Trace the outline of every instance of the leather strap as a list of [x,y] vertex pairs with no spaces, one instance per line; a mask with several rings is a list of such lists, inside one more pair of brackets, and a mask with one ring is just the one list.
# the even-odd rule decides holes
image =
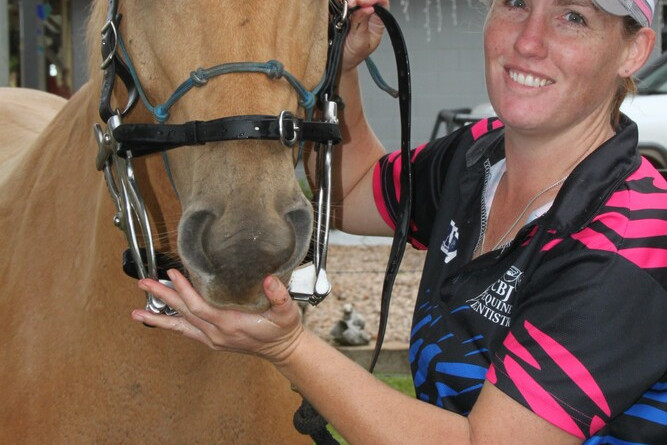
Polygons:
[[[126,158],[127,152],[131,152],[134,157],[141,156],[182,146],[200,145],[209,142],[250,139],[281,140],[280,123],[280,117],[261,115],[245,115],[228,117],[207,121],[192,121],[181,124],[122,124],[113,130],[113,135],[117,142],[122,143],[117,154]],[[308,121],[294,117],[283,119],[283,137],[288,140],[294,139],[324,143],[332,140],[334,144],[339,143],[342,138],[338,124],[314,121]]]
[[[381,350],[389,314],[389,307],[394,283],[407,243],[412,207],[412,166],[410,156],[411,100],[410,68],[406,45],[400,28],[394,17],[383,7],[375,5],[375,11],[383,22],[391,40],[395,55],[399,82],[399,104],[401,120],[401,196],[399,204],[399,214],[386,271],[382,292],[380,318],[376,343],[373,357],[368,371],[373,372]],[[317,445],[327,445],[337,443],[328,432],[325,421],[305,398],[301,406],[295,415],[295,425],[301,432],[302,424],[315,425],[308,432]]]
[[328,100],[336,101],[335,92],[344,45],[344,41],[347,36],[350,24],[348,17],[341,18],[342,11],[338,10],[339,6],[335,5],[334,2],[330,2],[330,15],[332,19],[329,28],[329,34],[330,44],[328,49],[326,69],[324,78],[324,82],[318,94],[318,100],[321,105]]
[[399,103],[401,123],[401,163],[402,167],[400,180],[401,186],[401,193],[399,205],[399,218],[397,222],[384,280],[381,301],[380,317],[375,348],[369,371],[373,372],[381,350],[389,314],[389,307],[394,283],[407,244],[412,208],[412,168],[410,147],[411,115],[411,92],[410,67],[406,44],[398,22],[387,10],[375,4],[374,8],[376,13],[383,22],[391,41],[395,55],[399,86]]
[[118,12],[118,2],[115,0],[108,0],[107,21],[102,31],[101,52],[103,63],[101,67],[104,72],[98,111],[103,122],[107,122],[116,113],[113,109],[111,103],[111,98],[115,83],[116,75],[120,78],[127,90],[128,94],[127,104],[121,114],[123,116],[129,112],[135,105],[139,97],[137,89],[126,63],[119,56],[117,51],[118,45],[118,35],[120,23],[122,17]]

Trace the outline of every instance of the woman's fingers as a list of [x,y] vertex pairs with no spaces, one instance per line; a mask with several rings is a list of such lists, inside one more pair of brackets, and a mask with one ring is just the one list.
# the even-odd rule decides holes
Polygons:
[[140,310],[134,310],[131,315],[133,320],[143,323],[149,326],[173,331],[181,334],[187,337],[201,342],[211,347],[213,346],[208,336],[199,329],[183,318],[175,316],[168,316],[154,313],[142,309]]
[[360,7],[351,14],[350,19],[350,28],[345,43],[345,49],[342,66],[342,71],[347,71],[354,68],[366,58],[379,44],[384,27],[380,19],[374,13],[373,5],[387,3],[371,0],[359,0],[350,4],[351,7],[356,6]]
[[[139,288],[155,296],[177,311],[180,317],[159,316],[148,312],[143,318],[147,318],[144,322],[151,325],[181,332],[185,335],[192,337],[192,328],[196,329],[198,334],[207,335],[212,327],[217,315],[214,308],[207,304],[191,285],[189,281],[179,272],[175,270],[169,270],[168,274],[172,282],[173,289],[159,282],[149,279],[139,281]],[[170,319],[187,321],[187,325],[183,323],[169,323]],[[205,343],[210,344],[210,340]]]
[[214,349],[219,349],[258,354],[270,360],[283,357],[302,329],[300,310],[291,298],[284,284],[276,276],[268,276],[263,283],[265,295],[272,306],[261,315],[234,310],[217,308],[211,305],[201,297],[184,276],[176,271],[168,271],[174,289],[150,279],[140,280],[139,285],[141,289],[154,295],[179,312],[180,317],[172,317],[143,310],[132,311],[132,319],[149,325],[178,332],[185,336],[199,341]]
[[291,302],[291,298],[287,289],[285,286],[277,277],[271,275],[266,277],[263,283],[264,292],[272,307],[280,308]]
[[264,279],[263,286],[264,292],[271,305],[270,309],[262,315],[270,321],[279,326],[287,326],[296,323],[300,320],[300,311],[294,307],[296,304],[292,299],[285,285],[275,276],[269,276]]
[[210,322],[214,320],[217,314],[214,307],[207,303],[193,287],[188,279],[175,269],[170,269],[167,273],[177,294],[185,307],[185,312],[181,314],[187,317],[188,313],[196,317]]

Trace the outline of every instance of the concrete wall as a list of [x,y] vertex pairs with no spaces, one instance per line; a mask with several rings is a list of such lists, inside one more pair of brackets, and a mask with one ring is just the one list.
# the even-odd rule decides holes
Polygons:
[[9,29],[8,6],[8,0],[0,0],[0,76],[0,87],[4,87],[9,86]]
[[71,29],[72,35],[73,68],[72,73],[72,90],[76,91],[88,80],[88,71],[87,50],[85,40],[85,31],[91,0],[71,0],[71,19],[72,25]]
[[[408,48],[411,66],[413,98],[412,107],[412,135],[413,147],[428,140],[438,112],[444,108],[470,107],[487,101],[484,77],[482,43],[482,29],[486,10],[484,5],[477,0],[440,0],[441,14],[438,14],[437,1],[413,0],[409,2],[409,7],[405,12],[399,1],[393,0],[391,10],[401,25]],[[366,114],[372,126],[388,151],[400,148],[400,132],[398,102],[376,87],[364,67],[360,70]],[[396,87],[395,62],[389,39],[385,36],[381,46],[372,57],[389,84]],[[428,21],[424,10],[430,3]]]

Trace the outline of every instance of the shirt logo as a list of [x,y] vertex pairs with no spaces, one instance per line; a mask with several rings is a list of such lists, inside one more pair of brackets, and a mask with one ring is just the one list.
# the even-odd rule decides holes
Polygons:
[[459,236],[459,232],[455,222],[451,219],[447,236],[443,242],[440,249],[445,255],[444,263],[450,263],[457,255],[457,251]]
[[467,301],[472,309],[492,322],[501,326],[509,327],[513,308],[513,303],[510,299],[516,292],[522,280],[523,272],[513,265],[503,276],[490,286],[481,294],[474,298]]

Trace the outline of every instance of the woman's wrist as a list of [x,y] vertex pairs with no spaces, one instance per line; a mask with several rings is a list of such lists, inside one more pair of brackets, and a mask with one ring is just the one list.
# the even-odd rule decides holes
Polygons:
[[272,351],[268,351],[258,354],[278,368],[289,366],[294,361],[292,357],[300,347],[303,341],[303,337],[309,333],[305,328],[301,322],[288,336],[281,344],[281,346]]
[[287,377],[293,383],[298,383],[298,377],[303,371],[307,367],[317,360],[318,354],[329,346],[327,343],[302,325],[300,331],[286,349],[279,355],[270,360],[277,370]]

